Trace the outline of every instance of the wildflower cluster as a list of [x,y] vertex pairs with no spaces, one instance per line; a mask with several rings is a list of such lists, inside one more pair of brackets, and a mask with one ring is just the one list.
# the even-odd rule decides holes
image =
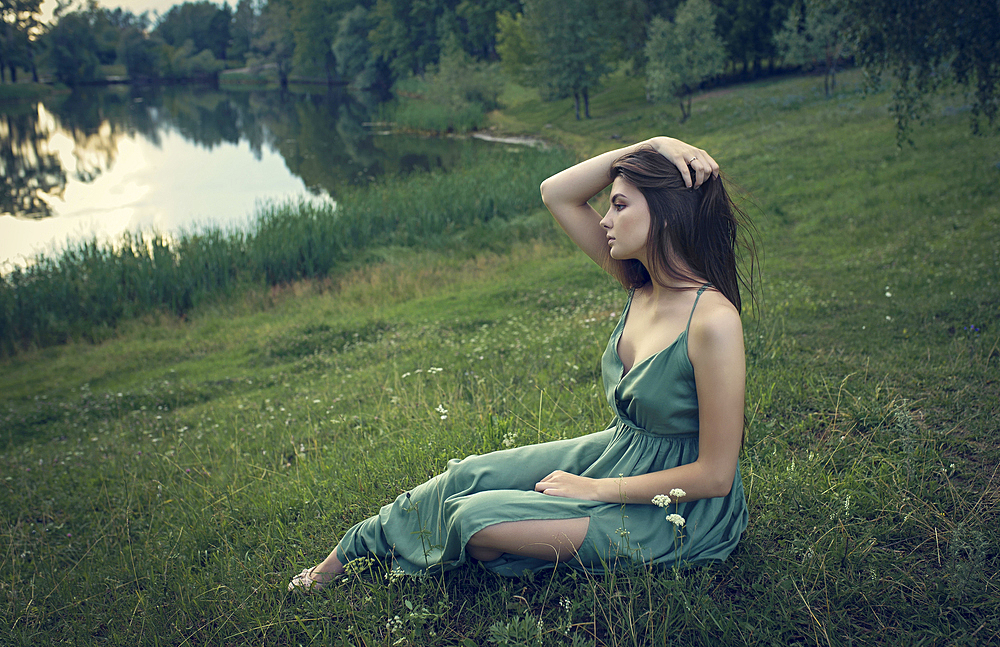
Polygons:
[[397,615],[387,621],[386,625],[386,629],[387,633],[392,634],[398,632],[403,632],[404,624],[402,620],[399,615]]
[[[686,496],[686,492],[680,488],[672,488],[667,496],[662,494],[653,496],[652,503],[659,507],[664,508]],[[667,514],[665,519],[679,528],[683,527],[686,523],[685,518],[677,513]]]
[[374,559],[368,556],[362,556],[350,561],[344,565],[344,576],[355,576],[367,571],[374,565]]
[[[406,372],[401,375],[399,379],[404,379],[409,377],[412,375],[420,374],[424,372],[424,369],[418,368],[411,372]],[[428,375],[434,375],[443,371],[444,369],[441,367],[436,367],[432,366],[425,370]]]

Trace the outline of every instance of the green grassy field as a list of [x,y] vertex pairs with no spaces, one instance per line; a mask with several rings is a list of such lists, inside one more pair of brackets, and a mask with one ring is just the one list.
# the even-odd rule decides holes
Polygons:
[[698,96],[691,121],[678,125],[676,108],[645,105],[641,83],[619,79],[593,98],[594,120],[575,122],[570,102],[544,104],[525,96],[492,119],[504,132],[540,134],[586,155],[655,134],[672,134],[705,147],[746,191],[765,251],[761,311],[744,319],[748,355],[747,440],[740,460],[752,520],[739,548],[724,565],[676,572],[634,570],[589,577],[563,567],[525,579],[504,579],[472,567],[437,577],[390,579],[377,568],[308,597],[285,594],[288,578],[325,555],[345,529],[458,456],[602,430],[610,416],[599,389],[599,358],[625,296],[551,225],[539,204],[526,210],[511,241],[482,251],[394,246],[370,255],[370,263],[323,278],[243,291],[197,307],[182,321],[164,314],[123,322],[114,339],[24,352],[0,363],[0,644],[153,645],[660,645],[664,644],[981,645],[1000,642],[1000,482],[1000,404],[1000,157],[996,138],[970,137],[962,99],[942,98],[907,148],[897,149],[885,93],[862,95],[857,75],[847,74],[830,100],[814,78],[769,81]]

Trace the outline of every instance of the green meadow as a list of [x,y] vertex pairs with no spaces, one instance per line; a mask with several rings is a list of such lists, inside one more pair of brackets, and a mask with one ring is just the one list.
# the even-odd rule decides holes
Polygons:
[[[847,73],[828,99],[818,78],[790,78],[728,88],[695,97],[692,119],[679,125],[677,107],[645,104],[641,80],[616,78],[592,97],[592,120],[575,121],[571,102],[544,103],[527,93],[507,92],[505,110],[489,116],[498,133],[537,135],[560,148],[549,153],[509,153],[507,176],[485,174],[491,159],[469,163],[512,194],[536,191],[549,166],[657,134],[671,134],[707,149],[741,191],[764,253],[759,308],[744,313],[748,374],[746,438],[740,461],[751,517],[739,549],[723,564],[670,571],[637,567],[591,576],[563,567],[518,579],[501,578],[475,566],[434,576],[397,578],[376,565],[312,595],[286,593],[289,578],[326,555],[343,532],[404,490],[442,470],[450,458],[600,431],[611,417],[599,386],[599,360],[626,295],[565,240],[537,199],[504,201],[500,217],[458,212],[504,192],[445,176],[390,181],[362,199],[423,202],[419,225],[386,219],[364,230],[363,248],[351,252],[322,234],[337,263],[273,280],[219,268],[226,282],[183,304],[159,301],[90,325],[71,315],[36,319],[53,337],[11,339],[0,374],[0,645],[666,645],[980,645],[1000,643],[1000,151],[997,138],[970,135],[967,102],[959,95],[939,97],[901,149],[887,107],[891,92],[862,92],[860,73]],[[330,215],[287,204],[259,216],[275,230],[277,269],[301,257],[312,224]],[[433,206],[454,200],[457,214],[435,219]],[[236,268],[270,257],[263,243],[250,254]],[[217,246],[235,256],[251,245]],[[282,221],[301,227],[280,234]],[[185,281],[201,276],[193,263]]]

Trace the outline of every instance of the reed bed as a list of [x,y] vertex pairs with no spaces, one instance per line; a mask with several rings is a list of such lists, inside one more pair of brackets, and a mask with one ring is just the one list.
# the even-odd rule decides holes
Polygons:
[[570,158],[566,152],[504,147],[470,153],[452,172],[388,178],[366,187],[348,189],[333,202],[303,199],[286,203],[261,205],[246,230],[209,228],[173,236],[154,232],[131,232],[118,241],[100,242],[92,239],[73,244],[59,255],[39,256],[25,268],[16,268],[0,278],[0,355],[11,355],[19,349],[50,346],[75,339],[98,340],[110,336],[120,322],[161,310],[181,317],[199,305],[224,296],[239,287],[276,285],[298,280],[324,277],[351,263],[361,262],[378,247],[436,247],[469,237],[501,244],[506,235],[505,224],[539,207],[537,188],[542,179],[566,166]]

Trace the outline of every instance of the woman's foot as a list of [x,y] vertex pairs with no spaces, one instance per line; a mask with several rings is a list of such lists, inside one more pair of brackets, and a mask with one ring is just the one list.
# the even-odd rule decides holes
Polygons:
[[343,573],[345,569],[336,554],[335,548],[326,559],[315,567],[304,569],[292,579],[288,586],[288,591],[297,591],[308,592],[319,591]]
[[299,574],[294,577],[288,585],[288,591],[313,592],[323,589],[326,585],[337,577],[336,573],[323,572],[319,570],[319,566],[315,567],[303,569]]

